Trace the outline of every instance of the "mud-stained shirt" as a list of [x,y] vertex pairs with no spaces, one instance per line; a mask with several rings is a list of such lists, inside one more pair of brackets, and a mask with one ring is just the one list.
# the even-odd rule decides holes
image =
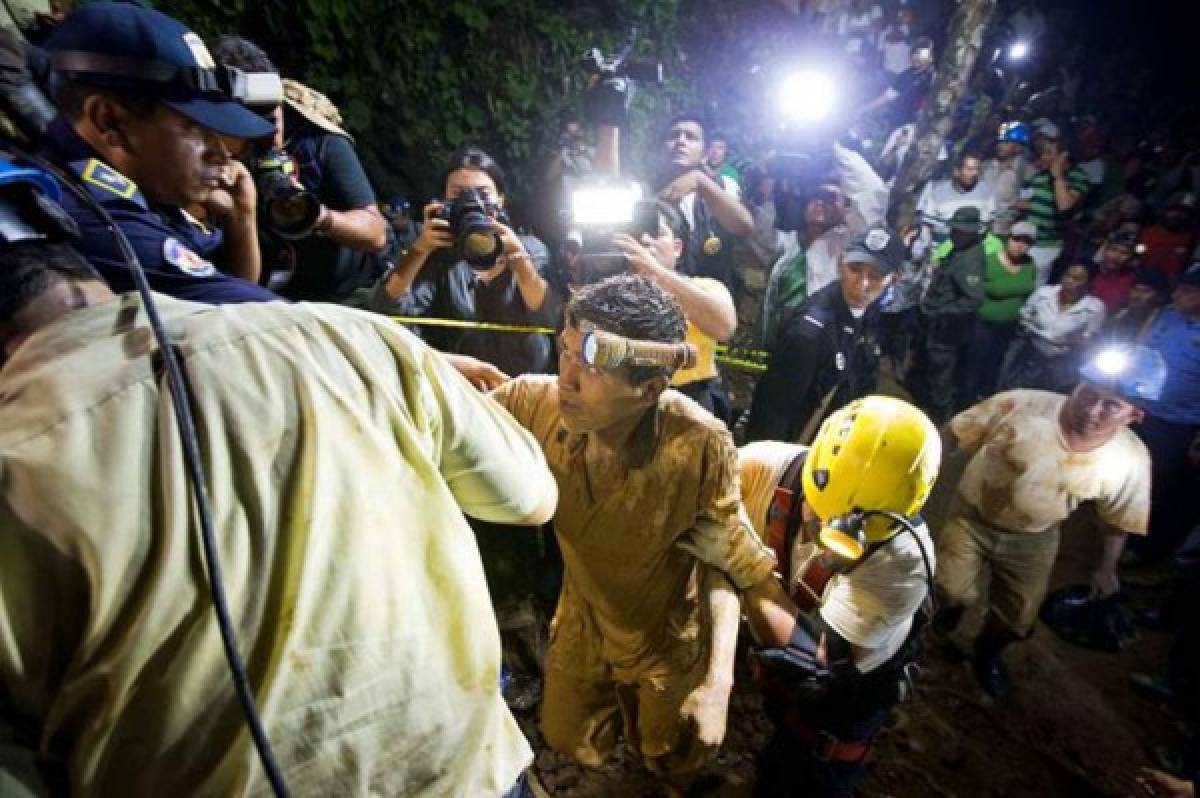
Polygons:
[[744,588],[770,576],[775,557],[755,536],[741,509],[736,449],[725,426],[681,394],[669,390],[660,398],[655,448],[647,464],[628,470],[619,489],[593,497],[584,463],[586,436],[569,433],[562,427],[555,378],[527,375],[505,384],[492,394],[541,444],[561,494],[553,523],[564,560],[564,587],[555,620],[553,647],[571,648],[572,657],[554,657],[555,664],[584,677],[597,675],[595,668],[612,668],[618,678],[644,674],[649,667],[674,661],[684,668],[696,652],[700,630],[696,558],[727,573],[735,584]]
[[1040,533],[1063,521],[1084,501],[1094,501],[1101,520],[1126,533],[1145,534],[1148,522],[1150,493],[1150,457],[1144,445],[1128,427],[1121,427],[1109,442],[1089,452],[1070,451],[1060,429],[1059,418],[1066,396],[1035,390],[1016,390],[997,395],[960,413],[949,423],[961,449],[972,454],[957,490],[992,525],[1018,533]]

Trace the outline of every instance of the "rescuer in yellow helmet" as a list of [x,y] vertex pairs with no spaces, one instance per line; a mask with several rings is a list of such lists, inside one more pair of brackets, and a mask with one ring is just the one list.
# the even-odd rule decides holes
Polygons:
[[746,592],[745,608],[758,644],[753,659],[776,731],[760,758],[757,795],[848,796],[865,776],[864,763],[874,736],[904,693],[913,662],[919,656],[922,621],[915,619],[931,590],[935,552],[920,512],[937,476],[942,446],[936,428],[918,409],[898,399],[871,395],[848,404],[825,420],[811,448],[772,441],[749,443],[738,452],[743,503],[756,531],[775,550],[781,581],[771,580]]

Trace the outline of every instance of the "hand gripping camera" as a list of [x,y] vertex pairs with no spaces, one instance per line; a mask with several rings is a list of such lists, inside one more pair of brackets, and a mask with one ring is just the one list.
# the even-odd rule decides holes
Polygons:
[[271,149],[254,161],[251,168],[258,196],[261,217],[273,232],[285,239],[294,240],[303,239],[312,233],[321,216],[321,203],[316,195],[302,187],[295,178],[295,167],[292,157],[282,149]]
[[499,232],[495,228],[493,220],[504,221],[503,209],[476,189],[465,189],[452,199],[443,200],[436,218],[447,221],[455,241],[455,252],[474,269],[484,271],[492,267],[504,249]]
[[627,258],[614,244],[615,233],[626,233],[639,242],[644,234],[657,235],[659,230],[659,213],[654,201],[642,199],[640,191],[636,185],[587,184],[571,191],[571,205],[569,216],[571,228],[567,238],[567,245],[575,248],[573,283],[588,284],[628,271],[629,266]]

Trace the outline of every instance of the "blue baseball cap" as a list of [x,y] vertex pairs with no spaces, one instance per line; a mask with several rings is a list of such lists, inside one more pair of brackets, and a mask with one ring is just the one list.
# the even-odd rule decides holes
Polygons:
[[1028,145],[1031,139],[1028,128],[1023,122],[1017,121],[1011,121],[1001,125],[998,131],[997,141],[1005,141]]
[[162,13],[130,3],[96,2],[74,9],[54,29],[44,48],[51,53],[56,71],[81,84],[155,97],[166,105],[211,131],[236,138],[255,139],[272,135],[274,125],[236,100],[230,81],[237,71],[218,67],[201,38],[177,20]]

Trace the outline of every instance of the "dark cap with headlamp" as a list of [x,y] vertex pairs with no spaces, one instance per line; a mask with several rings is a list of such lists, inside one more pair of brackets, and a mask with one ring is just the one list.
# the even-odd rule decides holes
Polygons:
[[1085,361],[1079,372],[1081,378],[1091,384],[1117,394],[1132,404],[1140,406],[1157,401],[1161,396],[1168,374],[1166,362],[1157,350],[1141,345],[1109,345],[1094,351]]
[[273,125],[247,107],[281,103],[283,90],[277,73],[249,73],[217,65],[200,37],[178,21],[162,13],[127,3],[94,3],[73,10],[56,28],[45,44],[57,73],[79,84],[152,97],[204,127],[230,137],[253,139],[272,135]]

